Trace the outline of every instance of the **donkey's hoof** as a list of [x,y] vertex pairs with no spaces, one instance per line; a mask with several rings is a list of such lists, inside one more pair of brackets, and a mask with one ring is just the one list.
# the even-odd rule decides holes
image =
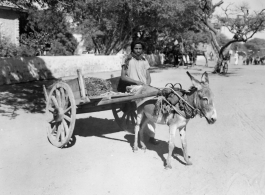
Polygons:
[[171,165],[167,165],[166,164],[165,169],[172,169],[172,166]]
[[192,166],[192,162],[190,161],[186,161],[186,165],[190,166],[191,164]]
[[146,146],[142,146],[141,148],[142,150],[146,150],[148,148]]
[[138,147],[133,147],[133,152],[137,152],[138,151]]
[[147,149],[147,147],[146,146],[141,148],[145,153]]

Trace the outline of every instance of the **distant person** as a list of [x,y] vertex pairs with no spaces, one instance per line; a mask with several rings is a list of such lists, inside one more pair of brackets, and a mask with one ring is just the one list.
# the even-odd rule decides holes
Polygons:
[[229,56],[229,62],[230,62],[232,54],[233,54],[233,51],[231,50],[229,50],[229,54],[230,58]]
[[239,55],[237,50],[234,56],[235,60],[235,65],[238,65]]

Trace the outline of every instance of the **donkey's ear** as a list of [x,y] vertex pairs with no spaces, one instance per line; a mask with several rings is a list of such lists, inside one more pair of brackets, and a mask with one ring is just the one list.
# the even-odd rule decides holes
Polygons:
[[201,83],[196,79],[187,71],[186,73],[187,73],[190,78],[193,85],[195,87],[199,90],[202,88]]
[[201,81],[202,82],[205,84],[209,84],[209,80],[207,72],[205,72],[202,74]]

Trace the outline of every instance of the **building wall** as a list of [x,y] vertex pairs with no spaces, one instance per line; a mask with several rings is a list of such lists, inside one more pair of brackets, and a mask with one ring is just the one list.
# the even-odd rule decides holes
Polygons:
[[13,43],[17,45],[19,44],[19,17],[18,13],[15,12],[10,10],[4,10],[0,9],[0,31],[1,37],[6,37]]

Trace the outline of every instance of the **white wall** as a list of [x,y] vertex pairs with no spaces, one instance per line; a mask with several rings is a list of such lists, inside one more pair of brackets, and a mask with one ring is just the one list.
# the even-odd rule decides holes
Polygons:
[[[124,60],[123,59],[124,55],[118,54],[119,55],[101,56],[90,55],[72,56],[44,56],[20,58],[0,58],[0,85],[40,80],[58,78],[76,76],[77,74],[77,69],[81,69],[83,74],[89,74],[97,72],[107,72],[112,71],[121,70],[121,66]],[[151,66],[160,65],[160,58],[155,55],[148,55],[147,58]]]
[[77,69],[81,69],[84,74],[98,72],[103,72],[119,70],[121,69],[122,55],[108,56],[97,56],[85,55],[83,56],[44,56],[21,58],[0,58],[0,85],[31,81],[36,80],[46,79],[59,78],[70,76],[74,76],[77,74],[76,71]]

